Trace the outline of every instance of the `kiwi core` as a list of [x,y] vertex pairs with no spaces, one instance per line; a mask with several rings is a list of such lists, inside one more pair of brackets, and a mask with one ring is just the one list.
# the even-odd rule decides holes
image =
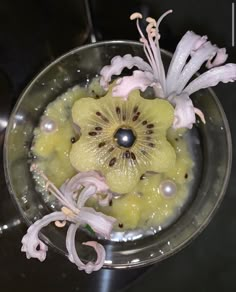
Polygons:
[[136,136],[134,132],[131,128],[127,127],[123,126],[125,127],[121,127],[115,132],[114,137],[114,139],[118,146],[121,147],[127,148],[131,148],[135,142],[136,138]]

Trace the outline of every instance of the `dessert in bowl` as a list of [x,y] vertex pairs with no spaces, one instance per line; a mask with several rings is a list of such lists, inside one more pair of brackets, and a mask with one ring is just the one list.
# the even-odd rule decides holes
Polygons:
[[[44,261],[49,244],[68,256],[69,260],[88,273],[104,267],[115,268],[130,268],[150,264],[161,260],[179,250],[193,239],[209,222],[223,197],[230,173],[231,157],[231,143],[229,127],[220,103],[210,87],[221,81],[226,82],[236,80],[236,64],[222,65],[227,57],[225,50],[211,44],[206,38],[189,31],[183,36],[173,56],[159,49],[159,24],[163,17],[158,22],[148,17],[147,38],[142,32],[138,23],[141,14],[134,14],[141,37],[141,43],[128,41],[112,41],[97,43],[75,49],[53,62],[32,81],[21,96],[12,113],[5,139],[5,171],[9,189],[30,227],[22,240],[22,250],[28,256]],[[205,61],[210,69],[201,75],[191,79]],[[127,67],[130,71],[123,71]]]

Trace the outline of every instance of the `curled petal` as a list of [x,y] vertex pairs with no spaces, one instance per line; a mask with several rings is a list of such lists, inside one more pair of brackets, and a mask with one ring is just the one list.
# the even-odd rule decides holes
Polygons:
[[89,274],[94,271],[101,269],[104,263],[105,259],[105,251],[102,245],[98,244],[100,243],[90,241],[82,244],[84,244],[89,246],[94,247],[94,248],[97,254],[97,258],[96,262],[89,262],[85,264],[81,261],[77,253],[75,246],[75,238],[76,232],[79,226],[78,224],[71,224],[69,228],[68,228],[66,240],[66,246],[68,253],[68,257],[71,262],[77,265],[78,269],[81,270],[85,270],[85,272]]
[[208,37],[206,36],[202,36],[197,42],[195,45],[195,46],[191,52],[190,55],[193,56],[194,54],[201,46],[207,42]]
[[100,206],[108,206],[113,197],[113,193],[112,192],[108,192],[104,198],[103,199],[99,198],[98,197],[98,202]]
[[84,242],[83,244],[94,248],[97,254],[97,258],[95,263],[96,267],[97,268],[93,270],[98,270],[103,266],[105,259],[105,255],[106,255],[104,247],[100,244],[94,241],[86,241],[88,242]]
[[226,54],[226,49],[224,48],[220,48],[222,49],[218,49],[217,52],[216,56],[213,62],[211,62],[211,60],[208,61],[206,65],[206,66],[208,69],[212,68],[216,66],[222,65],[227,59],[228,58],[228,54]]
[[62,221],[66,219],[66,215],[64,213],[60,212],[55,212],[45,216],[41,219],[37,221],[32,225],[28,228],[27,234],[22,238],[22,247],[21,251],[25,252],[28,259],[32,257],[32,258],[36,258],[40,260],[40,261],[44,261],[46,257],[46,255],[48,248],[39,238],[38,236],[41,229],[46,226],[52,222],[57,221]]
[[104,194],[104,198],[102,198],[100,194],[97,194],[97,188],[93,185],[89,185],[91,186],[88,186],[82,190],[79,196],[77,203],[78,208],[80,208],[84,206],[86,202],[90,197],[95,196],[97,199],[100,206],[108,206],[111,199],[112,199],[113,195],[111,192],[106,192],[108,193]]
[[126,101],[130,92],[136,89],[140,89],[141,91],[145,91],[148,86],[154,86],[155,84],[154,77],[152,73],[143,71],[135,70],[132,76],[126,76],[117,80],[116,85],[113,87],[112,94],[114,96],[122,97]]
[[178,95],[179,94],[181,93],[183,89],[191,78],[201,67],[204,62],[214,57],[218,49],[217,47],[213,45],[209,42],[207,42],[199,48],[195,53],[188,63],[185,66],[183,70],[180,75],[175,87],[173,87],[174,91],[176,91]]
[[218,66],[220,67],[213,68],[202,74],[194,80],[188,84],[188,86],[183,91],[190,95],[195,92],[201,89],[211,87],[216,85],[220,82],[226,83],[228,82],[232,82],[236,80],[236,64],[235,64],[230,63],[223,66]]
[[92,185],[96,186],[98,192],[105,192],[108,190],[108,186],[105,181],[105,178],[95,171],[90,171],[86,172],[80,172],[73,177],[68,181],[66,183],[64,190],[66,192],[76,191],[82,186],[86,187],[87,186]]
[[[68,201],[72,204],[76,206],[76,198],[78,194],[82,187],[86,188],[90,186],[94,186],[93,194],[88,195],[88,191],[83,197],[82,195],[83,199],[79,195],[79,200],[83,201],[83,205],[86,201],[85,198],[89,199],[88,198],[97,192],[105,192],[105,194],[108,190],[108,186],[105,181],[105,178],[95,171],[90,171],[86,172],[81,172],[77,174],[69,180],[66,181],[60,188],[63,193]],[[79,206],[82,206],[81,203],[79,203]],[[89,192],[90,194],[91,192],[91,188]]]
[[90,186],[84,188],[81,192],[78,199],[77,204],[78,208],[80,208],[84,206],[86,202],[91,196],[95,195],[97,190],[95,186],[94,185],[90,185]]
[[93,230],[98,234],[104,237],[105,238],[109,238],[113,227],[113,225],[116,221],[116,219],[112,217],[102,214],[104,213],[96,212],[93,208],[87,207],[83,207],[78,214],[75,218],[77,222],[81,222],[81,224],[86,224],[90,225]]
[[180,74],[182,70],[185,65],[188,58],[191,53],[195,48],[199,46],[199,41],[201,41],[201,37],[193,32],[192,31],[188,31],[182,38],[178,44],[175,51],[173,56],[168,70],[166,83],[167,89],[167,96],[171,94],[174,90],[173,89],[177,82]]
[[182,95],[174,97],[172,100],[175,106],[174,117],[173,128],[177,129],[180,128],[187,128],[191,129],[193,125],[196,121],[195,114],[195,109],[191,100],[187,94],[182,94]]
[[141,70],[146,71],[152,71],[151,66],[141,58],[137,56],[132,56],[129,54],[127,54],[122,57],[120,56],[115,56],[111,61],[111,65],[106,65],[108,66],[103,67],[100,73],[101,77],[100,83],[102,87],[106,90],[108,89],[108,85],[111,80],[112,75],[120,75],[124,68],[126,68],[130,69],[135,66]]

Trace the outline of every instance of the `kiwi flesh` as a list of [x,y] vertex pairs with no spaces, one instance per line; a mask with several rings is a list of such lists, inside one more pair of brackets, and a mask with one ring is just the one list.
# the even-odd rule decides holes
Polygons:
[[100,172],[104,175],[111,190],[121,194],[129,192],[136,186],[139,181],[141,175],[147,171],[166,172],[174,166],[176,157],[175,150],[167,140],[166,135],[168,129],[172,124],[174,116],[174,109],[168,101],[160,99],[149,100],[141,97],[139,91],[133,91],[126,102],[118,97],[112,97],[111,89],[105,96],[97,100],[93,98],[86,97],[76,101],[72,109],[72,114],[73,122],[81,128],[81,136],[79,140],[73,144],[70,154],[70,162],[77,171],[83,171],[96,170]]

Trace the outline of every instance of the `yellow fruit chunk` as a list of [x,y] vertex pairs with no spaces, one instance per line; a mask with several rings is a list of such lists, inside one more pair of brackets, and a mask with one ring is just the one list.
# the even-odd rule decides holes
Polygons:
[[113,216],[117,219],[118,223],[118,224],[122,224],[124,225],[119,225],[123,227],[121,228],[128,229],[133,229],[137,227],[139,220],[140,216],[141,204],[141,199],[135,194],[128,194],[116,200],[113,200],[112,215]]

